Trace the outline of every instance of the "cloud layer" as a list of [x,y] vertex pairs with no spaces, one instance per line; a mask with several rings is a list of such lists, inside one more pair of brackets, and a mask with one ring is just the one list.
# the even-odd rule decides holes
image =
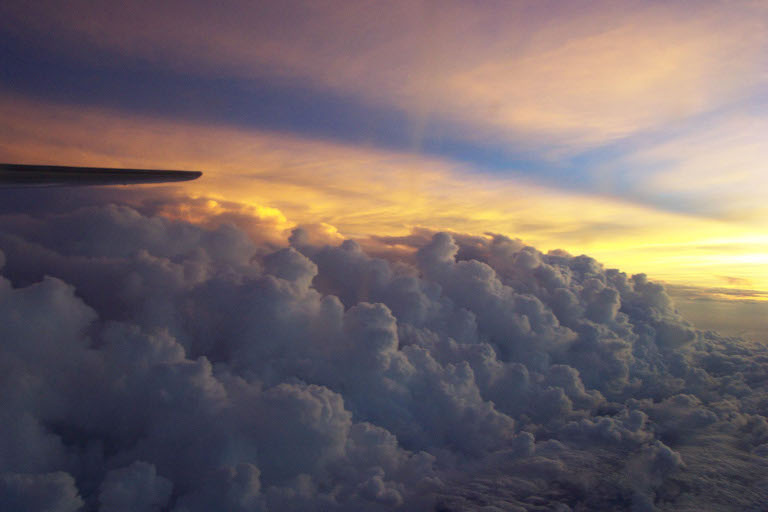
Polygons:
[[208,74],[311,89],[318,98],[327,93],[406,114],[413,122],[407,127],[414,141],[429,135],[427,125],[434,121],[447,135],[474,133],[480,138],[520,144],[520,138],[555,143],[571,150],[657,127],[729,104],[763,85],[761,57],[768,39],[762,2],[740,2],[738,8],[714,0],[701,1],[694,7],[677,2],[521,1],[472,5],[456,1],[390,2],[385,6],[368,0],[352,7],[343,2],[318,3],[296,0],[275,6],[269,2],[236,2],[215,8],[202,4],[138,2],[101,8],[80,0],[64,13],[51,2],[3,4],[0,28],[13,36],[30,38],[47,53],[103,66],[118,58],[128,66],[137,60],[145,65],[161,64],[164,73]]
[[259,223],[247,233],[230,222],[194,224],[111,203],[62,212],[0,215],[0,325],[4,325],[0,353],[0,508],[67,511],[338,510],[469,510],[746,510],[768,502],[768,350],[693,327],[676,312],[664,288],[643,276],[607,270],[592,258],[555,251],[545,254],[510,238],[421,232],[394,240],[382,238],[375,258],[353,240],[323,246],[299,228],[281,248]]

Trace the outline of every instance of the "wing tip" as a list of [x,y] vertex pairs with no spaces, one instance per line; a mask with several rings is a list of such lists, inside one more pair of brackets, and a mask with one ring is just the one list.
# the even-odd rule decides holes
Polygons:
[[200,171],[180,170],[144,169],[114,168],[108,167],[89,167],[46,165],[14,164],[0,163],[0,186],[56,186],[115,185],[119,184],[123,185],[189,181],[200,178],[204,174]]

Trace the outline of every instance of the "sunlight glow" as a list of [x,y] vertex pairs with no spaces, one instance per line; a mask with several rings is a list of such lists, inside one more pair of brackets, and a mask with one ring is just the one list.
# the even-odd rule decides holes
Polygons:
[[[441,229],[478,234],[493,232],[519,238],[543,250],[564,249],[575,254],[585,253],[629,273],[642,272],[671,283],[737,288],[738,279],[748,280],[756,290],[768,290],[768,237],[753,225],[665,211],[601,196],[561,191],[522,181],[473,172],[453,162],[409,154],[354,147],[268,133],[177,123],[145,118],[117,118],[107,111],[57,108],[57,115],[47,119],[45,137],[40,136],[40,120],[29,114],[35,107],[17,102],[0,104],[0,113],[13,122],[15,137],[2,148],[3,158],[16,161],[39,160],[38,154],[56,155],[45,163],[135,165],[149,160],[160,166],[205,170],[205,177],[182,188],[189,197],[164,210],[166,215],[200,223],[228,221],[251,227],[253,232],[277,241],[286,239],[291,229],[299,225],[310,229],[318,239],[334,244],[345,237],[392,236],[409,234],[414,228]],[[109,126],[99,141],[91,139],[94,129]]]

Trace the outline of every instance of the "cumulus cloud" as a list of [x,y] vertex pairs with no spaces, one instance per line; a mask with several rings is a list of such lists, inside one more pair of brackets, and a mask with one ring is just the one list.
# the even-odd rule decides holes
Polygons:
[[[203,224],[167,216],[178,204],[150,208],[111,204],[89,204],[79,209],[0,215],[0,325],[4,326],[0,346],[0,508],[24,510],[174,511],[231,510],[611,510],[747,509],[768,501],[768,350],[708,331],[699,331],[678,314],[663,287],[640,275],[628,276],[588,258],[557,251],[544,254],[518,240],[419,231],[408,237],[375,240],[375,252],[352,240],[324,246],[299,229],[280,246],[269,223],[241,229],[242,218],[231,215]],[[730,469],[712,472],[720,462]]]
[[145,512],[160,511],[166,504],[171,494],[172,484],[169,480],[157,475],[154,465],[139,461],[135,461],[128,467],[112,470],[107,473],[101,485],[99,496],[101,510],[115,512],[130,511]]
[[84,502],[78,495],[74,478],[66,473],[59,471],[54,473],[29,475],[25,474],[0,474],[0,505],[3,510],[51,510],[59,512],[73,512],[80,509]]

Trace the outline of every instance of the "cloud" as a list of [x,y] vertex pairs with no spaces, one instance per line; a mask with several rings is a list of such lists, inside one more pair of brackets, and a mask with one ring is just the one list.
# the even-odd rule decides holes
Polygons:
[[74,512],[80,509],[84,503],[78,494],[75,485],[75,480],[69,475],[63,472],[54,472],[54,473],[34,475],[4,474],[0,475],[0,505],[7,510],[52,510],[64,512]]
[[730,276],[716,276],[720,279],[724,281],[728,284],[731,285],[744,287],[748,287],[752,286],[752,282],[747,279]]
[[768,292],[756,290],[745,290],[729,288],[709,288],[668,285],[668,290],[680,312],[701,329],[712,329],[726,335],[738,336],[757,341],[765,339],[768,334],[768,327],[762,320],[768,310]]
[[416,145],[424,134],[426,125],[435,121],[451,135],[472,133],[506,143],[526,138],[577,148],[660,126],[741,98],[761,83],[760,56],[766,42],[763,5],[750,1],[734,11],[717,2],[698,3],[694,15],[678,6],[628,1],[618,4],[607,2],[511,2],[470,7],[461,2],[392,3],[386,7],[367,1],[351,9],[334,2],[320,6],[303,1],[287,2],[278,9],[265,2],[238,3],[225,10],[193,5],[181,10],[175,2],[162,7],[142,2],[101,11],[81,2],[71,13],[57,11],[44,2],[34,7],[11,2],[3,6],[4,29],[46,45],[40,34],[54,34],[58,54],[80,56],[84,45],[94,53],[134,63],[135,59],[188,75],[202,72],[230,78],[282,84],[300,84],[406,114],[414,119],[408,128]]
[[171,482],[157,474],[153,465],[138,461],[136,461],[127,467],[109,471],[101,484],[99,496],[100,510],[113,512],[132,511],[148,512],[159,511],[166,505],[170,497],[172,489]]
[[[153,207],[98,203],[75,210],[0,215],[0,320],[5,329],[0,351],[0,473],[6,507],[64,510],[166,510],[193,512],[219,506],[232,510],[573,510],[578,509],[661,510],[726,503],[738,510],[764,503],[768,412],[765,407],[768,348],[696,329],[679,315],[662,285],[605,267],[592,258],[555,251],[546,253],[504,236],[477,236],[419,231],[408,237],[378,239],[376,257],[353,239],[325,245],[299,229],[283,241],[243,230],[241,219],[215,215],[198,223],[158,213],[181,210],[179,202],[159,200]],[[721,463],[737,469],[712,475],[712,467]]]

